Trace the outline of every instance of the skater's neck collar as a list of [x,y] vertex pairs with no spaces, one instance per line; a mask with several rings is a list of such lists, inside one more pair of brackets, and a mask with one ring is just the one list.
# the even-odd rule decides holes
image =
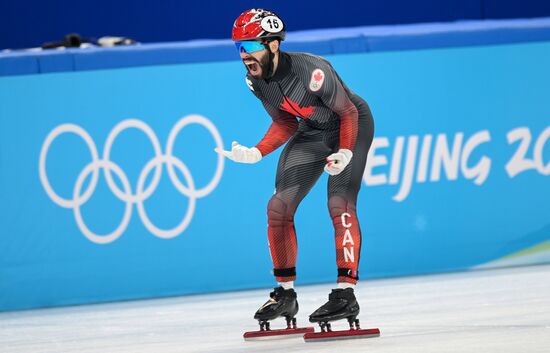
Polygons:
[[267,82],[272,81],[279,81],[283,79],[290,73],[291,69],[291,62],[290,57],[287,53],[279,51],[278,56],[279,54],[278,62],[275,73],[274,73],[272,77],[266,80]]

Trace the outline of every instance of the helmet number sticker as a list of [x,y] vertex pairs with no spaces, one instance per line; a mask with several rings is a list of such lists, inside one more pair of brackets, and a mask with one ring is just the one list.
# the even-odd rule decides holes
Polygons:
[[283,23],[277,16],[269,15],[271,16],[267,16],[262,19],[260,25],[262,29],[270,33],[278,33],[282,31],[283,29]]

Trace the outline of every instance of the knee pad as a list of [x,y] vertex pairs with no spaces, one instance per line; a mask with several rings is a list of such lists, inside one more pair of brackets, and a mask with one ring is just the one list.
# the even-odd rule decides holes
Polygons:
[[349,212],[355,212],[355,206],[349,202],[345,196],[341,195],[331,195],[328,200],[328,204],[329,212],[332,218],[339,217],[342,213]]
[[268,204],[267,212],[268,216],[268,224],[271,226],[279,226],[288,223],[293,222],[293,212],[291,212],[288,203],[283,200],[276,195],[273,195]]
[[344,222],[345,216],[352,217],[356,217],[355,212],[356,214],[356,209],[354,204],[347,199],[344,195],[335,195],[337,194],[329,196],[328,203],[329,212],[334,223],[340,222],[340,221]]

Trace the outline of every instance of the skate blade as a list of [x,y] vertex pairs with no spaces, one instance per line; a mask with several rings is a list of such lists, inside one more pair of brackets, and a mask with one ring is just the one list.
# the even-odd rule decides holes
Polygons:
[[298,336],[302,337],[305,334],[314,333],[314,327],[305,327],[303,328],[279,329],[259,331],[255,331],[245,332],[243,336],[245,341],[250,341],[267,340],[287,338]]
[[380,331],[377,327],[372,329],[347,330],[341,331],[320,332],[308,333],[304,334],[304,338],[305,342],[329,341],[332,340],[354,339],[380,337]]

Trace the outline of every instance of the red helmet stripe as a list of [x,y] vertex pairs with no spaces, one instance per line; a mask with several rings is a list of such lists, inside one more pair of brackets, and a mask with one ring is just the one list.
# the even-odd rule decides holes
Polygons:
[[[251,9],[242,13],[236,20],[233,27],[232,36],[232,40],[237,41],[248,40],[252,40],[260,38],[277,37],[284,41],[285,34],[283,22],[277,15],[270,11],[262,9]],[[271,33],[263,29],[260,22],[267,16],[274,16],[279,20],[283,29],[277,33]]]

